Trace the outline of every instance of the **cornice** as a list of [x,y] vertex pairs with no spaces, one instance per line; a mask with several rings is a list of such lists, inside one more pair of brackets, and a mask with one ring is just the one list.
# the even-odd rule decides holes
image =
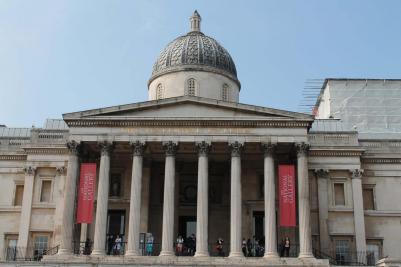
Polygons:
[[339,157],[343,157],[356,156],[360,157],[363,153],[365,151],[361,150],[321,150],[311,149],[309,152],[309,156],[313,156],[332,157],[334,156]]
[[380,164],[401,164],[401,158],[362,158],[362,163]]
[[18,155],[12,154],[10,155],[0,155],[0,160],[17,161],[25,161],[27,159],[27,155],[23,154]]
[[26,148],[28,147],[24,148],[24,149],[27,154],[36,155],[44,155],[48,154],[55,155],[61,155],[68,154],[68,149],[65,147],[32,147]]
[[160,120],[155,119],[149,120],[121,120],[109,119],[111,120],[103,119],[76,119],[74,120],[65,120],[69,127],[126,127],[149,126],[163,127],[168,126],[189,126],[202,127],[206,126],[217,127],[259,127],[296,128],[294,127],[303,128],[309,127],[310,121],[288,121],[280,120],[282,121],[262,120],[181,120],[177,119],[171,120],[166,119]]

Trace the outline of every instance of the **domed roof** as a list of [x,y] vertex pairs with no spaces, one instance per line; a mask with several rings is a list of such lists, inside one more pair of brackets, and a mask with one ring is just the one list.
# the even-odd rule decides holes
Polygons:
[[206,71],[215,72],[229,77],[239,84],[235,64],[227,50],[223,47],[214,39],[203,34],[200,30],[200,22],[201,18],[196,10],[191,18],[191,31],[185,35],[179,37],[169,43],[159,56],[155,62],[150,80],[150,82],[159,76],[166,73],[189,70],[194,71]]

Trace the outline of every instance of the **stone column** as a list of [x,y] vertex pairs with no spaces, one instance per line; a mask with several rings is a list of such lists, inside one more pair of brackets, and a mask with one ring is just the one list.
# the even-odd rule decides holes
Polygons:
[[174,256],[174,248],[173,250],[174,239],[173,235],[174,229],[174,211],[175,179],[175,158],[177,147],[177,143],[170,141],[162,144],[166,153],[165,166],[164,193],[163,210],[162,240],[162,246],[160,256]]
[[275,193],[276,189],[275,184],[275,173],[274,154],[276,146],[277,145],[269,143],[270,144],[263,144],[264,156],[264,186],[265,208],[265,249],[264,258],[278,258],[277,248],[276,227]]
[[231,151],[231,197],[230,220],[230,252],[229,257],[243,257],[241,246],[242,238],[241,239],[242,221],[242,203],[241,180],[241,155],[243,144],[236,141],[229,144]]
[[300,247],[299,258],[313,258],[312,249],[311,235],[310,216],[309,189],[308,165],[307,158],[307,153],[309,149],[309,145],[304,143],[296,143],[297,155],[297,164],[298,186],[299,212],[299,237]]
[[60,245],[62,236],[61,235],[62,233],[63,223],[62,221],[64,212],[63,211],[64,207],[63,203],[64,203],[65,178],[66,171],[66,167],[64,166],[58,166],[60,167],[56,167],[56,174],[54,187],[53,192],[54,190],[54,195],[53,193],[56,209],[55,208],[54,223],[54,244]]
[[197,214],[196,237],[196,251],[195,256],[209,256],[208,245],[208,155],[210,147],[210,143],[204,141],[197,144],[198,150],[198,177],[197,200]]
[[79,166],[79,144],[75,141],[67,142],[67,146],[69,150],[69,156],[67,168],[67,173],[65,181],[64,194],[63,210],[62,221],[62,225],[61,229],[62,233],[60,248],[57,255],[69,255],[73,253],[72,243],[73,241],[73,232],[75,217],[75,213],[76,183],[77,185]]
[[28,244],[29,236],[30,221],[31,219],[32,203],[35,172],[36,172],[36,167],[28,166],[23,169],[25,173],[24,186],[23,196],[21,210],[19,229],[19,233],[18,238],[17,245],[21,250],[22,255],[21,256],[25,257],[26,252]]
[[143,162],[143,155],[145,143],[138,141],[131,143],[133,151],[132,177],[131,182],[130,208],[129,221],[128,240],[127,238],[128,245],[126,253],[127,256],[139,256],[140,254],[139,248],[140,238],[140,222],[141,196],[142,184]]
[[319,218],[319,228],[320,246],[320,250],[324,253],[328,254],[330,247],[330,240],[328,228],[328,187],[329,171],[322,169],[315,170],[315,174],[317,178],[318,190],[318,196]]
[[362,178],[363,170],[359,169],[351,170],[352,176],[352,186],[353,200],[354,222],[355,231],[356,249],[357,253],[359,262],[366,262],[366,243],[365,228],[364,215],[362,185]]
[[99,173],[99,177],[97,197],[96,216],[95,228],[94,235],[94,245],[92,255],[105,255],[107,218],[108,207],[109,189],[110,163],[110,155],[113,145],[110,143],[105,141],[98,144],[101,150],[101,155]]

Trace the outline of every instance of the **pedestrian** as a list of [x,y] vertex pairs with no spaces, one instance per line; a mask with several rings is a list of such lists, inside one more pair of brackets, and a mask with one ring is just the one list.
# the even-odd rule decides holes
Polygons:
[[112,253],[113,245],[114,242],[113,235],[109,235],[107,239],[107,254],[110,255]]
[[152,256],[153,252],[153,247],[154,239],[151,233],[149,233],[149,234],[146,241],[146,255],[148,256]]
[[244,256],[246,257],[247,255],[247,242],[245,238],[243,238],[242,243],[242,251]]
[[290,240],[288,236],[285,238],[284,247],[284,256],[289,257],[290,247]]
[[247,243],[247,256],[250,257],[251,255],[252,247],[251,240],[252,239],[248,238]]
[[182,256],[183,246],[184,240],[182,236],[180,234],[177,238],[176,243],[176,250],[177,256]]
[[113,254],[116,255],[120,255],[121,251],[122,241],[121,237],[118,235],[117,234],[115,241],[114,240]]
[[279,245],[279,249],[280,257],[284,257],[284,249],[285,241],[286,240],[282,239]]
[[216,249],[218,253],[218,256],[222,257],[226,256],[224,254],[224,250],[223,245],[224,241],[223,239],[219,237],[216,242]]

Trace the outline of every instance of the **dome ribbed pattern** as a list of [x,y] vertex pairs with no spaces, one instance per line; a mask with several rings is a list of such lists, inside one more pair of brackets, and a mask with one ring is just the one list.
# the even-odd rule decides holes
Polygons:
[[197,31],[192,31],[185,35],[177,38],[168,44],[166,48],[161,52],[154,65],[150,81],[164,73],[186,70],[195,70],[214,71],[225,75],[237,81],[237,74],[235,65],[229,53],[214,39],[205,35],[201,32]]

